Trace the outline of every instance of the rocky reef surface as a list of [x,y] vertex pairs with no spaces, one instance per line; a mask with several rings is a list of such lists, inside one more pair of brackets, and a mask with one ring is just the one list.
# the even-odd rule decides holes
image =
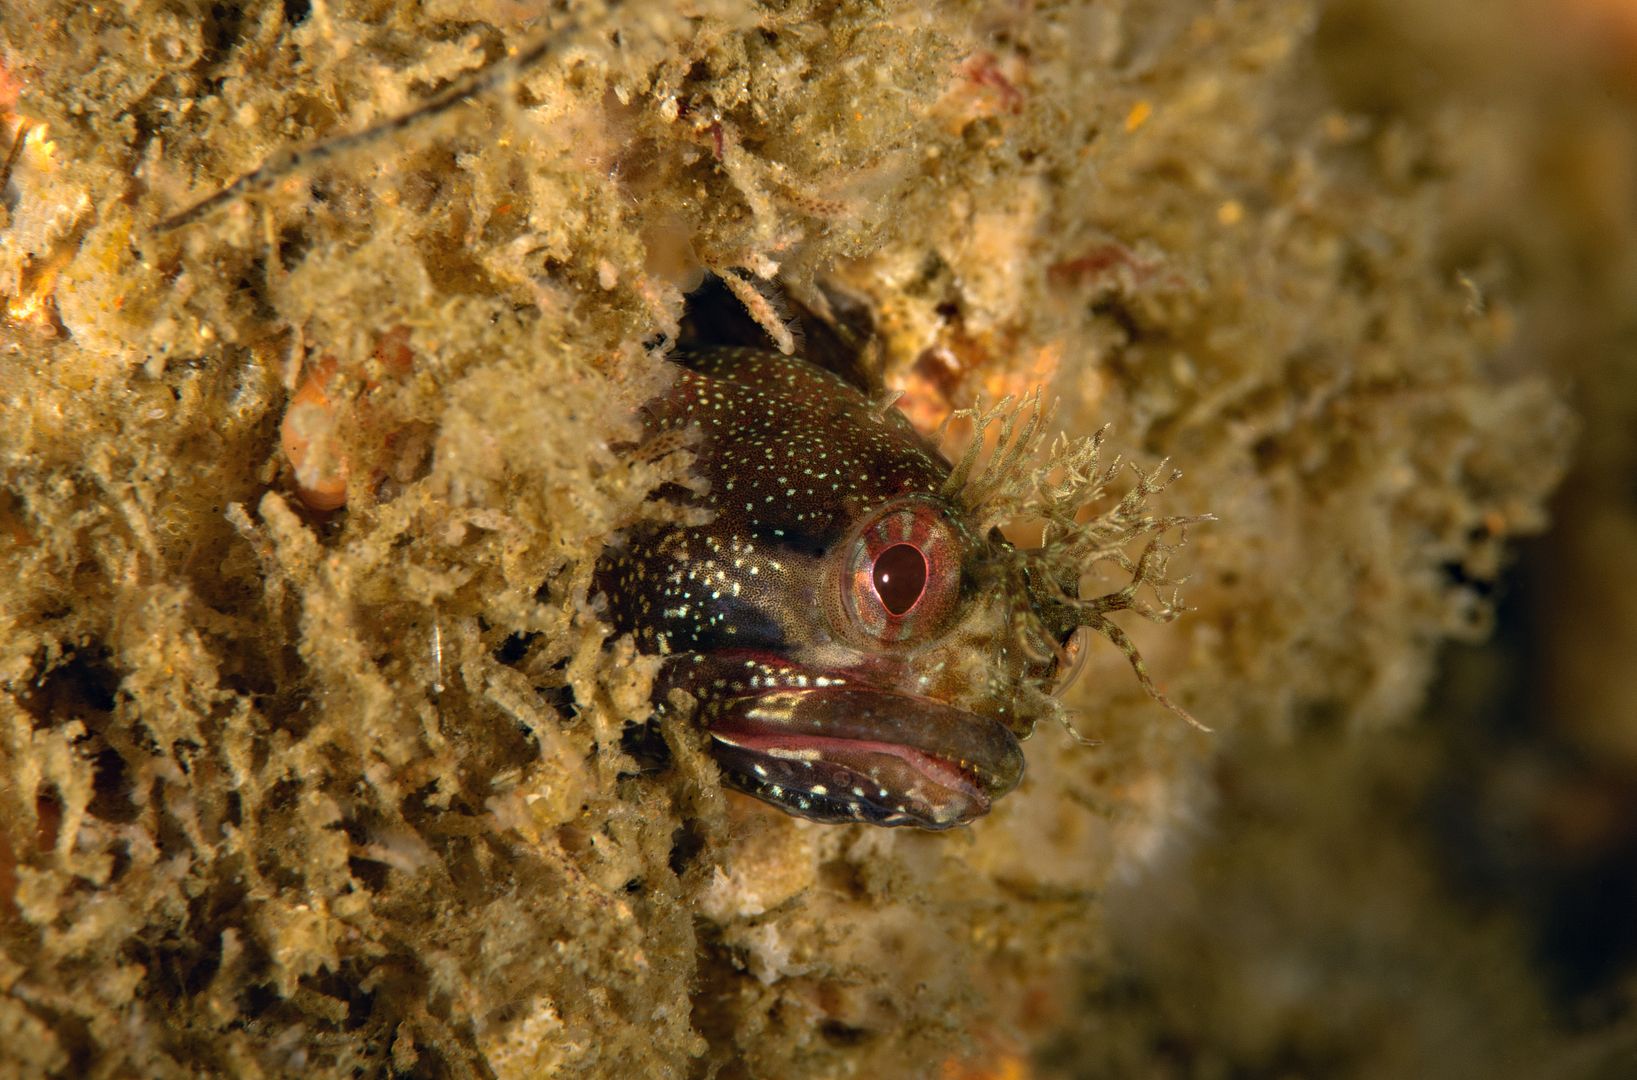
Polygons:
[[[1587,417],[1580,489],[1625,499],[1603,531],[1631,535],[1629,347],[1637,320],[1633,36],[1615,4],[1341,2],[739,3],[54,2],[7,0],[0,30],[0,1057],[12,1075],[900,1076],[1535,1075],[1542,1061],[1592,1069],[1633,1044],[1551,1016],[1517,904],[1471,919],[1418,817],[1470,729],[1425,709],[1445,643],[1484,641],[1513,540],[1539,532]],[[587,587],[601,547],[689,468],[686,447],[634,454],[638,405],[662,388],[688,290],[721,275],[777,333],[782,301],[833,275],[875,304],[884,377],[916,424],[1045,384],[1072,435],[1112,424],[1111,447],[1182,469],[1164,511],[1216,514],[1181,555],[1191,610],[1174,624],[1128,624],[1169,694],[1215,731],[1191,729],[1144,697],[1116,650],[1096,643],[1066,701],[1091,747],[1044,728],[1027,744],[1028,778],[985,819],[952,835],[812,825],[723,791],[695,731],[644,732],[655,662],[612,635]],[[1572,684],[1588,703],[1569,735],[1629,769],[1637,759],[1607,662]],[[1572,17],[1594,31],[1557,52],[1534,45],[1530,20]],[[1565,664],[1637,634],[1629,603]],[[1618,768],[1598,809],[1627,805]],[[1614,550],[1588,540],[1570,570]]]

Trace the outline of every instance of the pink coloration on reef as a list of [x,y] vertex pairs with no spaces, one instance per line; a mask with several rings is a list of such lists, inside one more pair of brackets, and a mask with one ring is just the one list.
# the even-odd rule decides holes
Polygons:
[[1001,111],[1015,115],[1023,111],[1024,94],[1002,70],[995,54],[986,51],[973,55],[963,66],[963,72],[972,83],[994,91],[999,98]]

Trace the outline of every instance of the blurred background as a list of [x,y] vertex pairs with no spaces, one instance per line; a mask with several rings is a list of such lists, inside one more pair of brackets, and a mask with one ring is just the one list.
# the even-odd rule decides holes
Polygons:
[[1444,646],[1433,694],[1417,723],[1375,739],[1351,741],[1319,724],[1286,746],[1241,739],[1224,756],[1213,778],[1218,816],[1188,845],[1109,900],[1123,977],[1086,990],[1084,1022],[1058,1044],[1054,1059],[1066,1075],[1637,1077],[1637,528],[1637,3],[1632,0],[1346,0],[1324,10],[1317,58],[1340,105],[1367,117],[1409,116],[1434,124],[1451,105],[1479,110],[1489,128],[1474,143],[1489,191],[1456,226],[1469,238],[1474,304],[1483,304],[1485,269],[1521,286],[1509,363],[1546,372],[1581,417],[1572,469],[1552,503],[1550,531],[1519,546],[1494,582],[1473,582],[1493,606],[1494,633],[1484,642]]

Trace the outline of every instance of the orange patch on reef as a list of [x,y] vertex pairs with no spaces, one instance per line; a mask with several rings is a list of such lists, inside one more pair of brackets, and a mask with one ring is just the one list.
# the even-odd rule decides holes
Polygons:
[[14,107],[20,97],[21,83],[6,67],[4,63],[0,60],[0,110],[9,111]]
[[297,493],[303,503],[313,510],[328,511],[340,508],[346,502],[346,487],[350,469],[343,442],[340,413],[330,391],[338,366],[335,357],[326,355],[310,367],[287,409],[281,425],[281,446],[294,471]]
[[978,399],[990,405],[1010,396],[1016,402],[1039,386],[1050,386],[1056,376],[1064,350],[1061,342],[1051,342],[1030,350],[1024,360],[1011,359],[1021,347],[1012,345],[997,349],[967,337],[955,337],[925,350],[893,386],[902,393],[897,405],[918,431],[929,435],[943,425],[953,411],[973,405]]
[[[287,407],[280,431],[281,448],[293,471],[297,496],[309,509],[328,513],[345,505],[351,465],[346,445],[348,433],[364,418],[369,406],[367,396],[354,400],[342,400],[335,384],[340,365],[334,356],[326,355],[310,366]],[[400,325],[387,330],[379,339],[372,355],[382,374],[399,380],[413,370],[414,354],[409,345],[410,328]],[[380,379],[368,378],[364,384],[366,395],[381,388]]]
[[1028,1080],[1033,1074],[1026,1058],[1014,1052],[1001,1052],[992,1057],[977,1061],[963,1061],[953,1058],[945,1059],[939,1070],[939,1080]]
[[[13,112],[21,84],[0,64],[0,132],[0,187],[8,182],[18,169],[50,174],[57,169],[57,143],[48,137],[48,126]],[[16,326],[53,333],[59,328],[53,295],[57,277],[73,256],[73,249],[31,257],[25,262],[15,295],[0,295],[0,315]]]

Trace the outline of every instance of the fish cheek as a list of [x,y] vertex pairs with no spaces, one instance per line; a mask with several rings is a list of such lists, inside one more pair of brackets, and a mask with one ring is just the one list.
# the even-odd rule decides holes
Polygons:
[[789,654],[823,636],[823,627],[817,626],[820,582],[823,576],[819,560],[801,553],[781,551],[750,564],[721,571],[724,576],[709,580],[705,589],[695,590],[700,605],[687,637],[673,640],[673,646],[690,651],[753,650],[766,653]]
[[1011,613],[1011,602],[1005,596],[981,593],[966,598],[954,624],[935,642],[916,654],[911,666],[918,672],[918,692],[966,710],[1000,719],[1016,736],[1025,737],[1031,731],[1036,717],[1017,715],[1020,684],[1027,678],[1029,666],[1025,651],[1020,648]]
[[705,605],[706,617],[700,621],[685,646],[692,651],[709,652],[727,649],[749,649],[781,652],[789,647],[790,639],[782,612],[774,606],[742,597],[724,596]]

